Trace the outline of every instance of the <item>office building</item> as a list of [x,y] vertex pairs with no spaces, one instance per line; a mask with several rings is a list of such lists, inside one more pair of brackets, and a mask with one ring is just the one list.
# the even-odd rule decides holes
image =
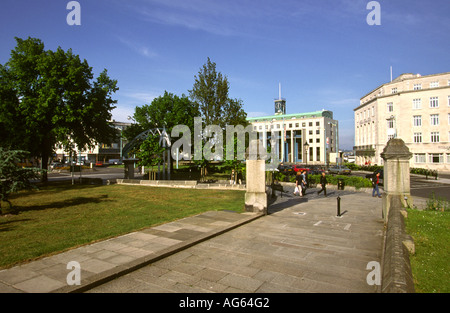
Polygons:
[[445,73],[422,76],[418,74],[403,74],[390,82],[378,87],[361,98],[359,106],[354,109],[355,125],[355,142],[356,164],[360,165],[369,164],[383,165],[383,161],[380,155],[388,141],[392,138],[402,138],[413,155],[410,161],[410,167],[423,168],[435,170],[450,170],[450,72]]

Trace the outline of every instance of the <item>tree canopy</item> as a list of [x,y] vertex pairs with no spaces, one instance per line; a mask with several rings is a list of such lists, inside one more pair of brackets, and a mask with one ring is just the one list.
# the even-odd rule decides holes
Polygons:
[[247,115],[243,108],[242,100],[229,98],[229,90],[230,86],[227,77],[216,71],[216,63],[212,62],[208,56],[207,62],[200,68],[198,75],[194,76],[195,80],[192,90],[189,90],[190,98],[198,104],[202,116],[206,125],[217,125],[224,129],[226,125],[247,125],[246,119]]
[[93,72],[86,60],[81,61],[80,57],[74,54],[71,49],[65,51],[59,47],[56,51],[46,50],[42,41],[35,38],[22,39],[16,38],[17,46],[11,52],[11,57],[5,65],[0,65],[0,132],[3,146],[29,151],[33,157],[42,157],[42,167],[47,170],[48,160],[58,142],[67,149],[71,149],[75,143],[81,149],[91,147],[97,142],[108,143],[114,138],[116,132],[109,122],[112,116],[111,112],[115,107],[116,100],[111,99],[112,94],[118,90],[117,81],[110,78],[106,69],[94,80]]

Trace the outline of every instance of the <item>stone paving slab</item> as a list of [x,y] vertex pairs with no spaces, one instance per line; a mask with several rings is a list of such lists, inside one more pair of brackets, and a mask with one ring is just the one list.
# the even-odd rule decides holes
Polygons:
[[[317,196],[316,189],[310,189],[306,197],[300,198],[286,193],[269,207],[269,214],[253,221],[146,266],[138,270],[90,290],[89,292],[141,292],[176,293],[180,292],[221,293],[255,293],[348,292],[369,293],[378,292],[377,286],[368,285],[366,279],[369,272],[366,268],[368,263],[372,261],[381,262],[384,223],[381,214],[381,199],[372,198],[370,194],[345,191],[330,190],[327,197]],[[341,196],[342,216],[336,216],[336,196]]]
[[[239,214],[231,211],[211,211],[205,213],[124,235],[77,248],[72,250],[0,271],[0,293],[20,292],[25,293],[76,292],[82,291],[109,280],[161,259],[195,244],[261,217],[261,215],[250,213]],[[80,264],[81,276],[81,285],[68,285],[67,277],[74,268],[67,265],[73,260]],[[159,287],[150,290],[159,291]]]

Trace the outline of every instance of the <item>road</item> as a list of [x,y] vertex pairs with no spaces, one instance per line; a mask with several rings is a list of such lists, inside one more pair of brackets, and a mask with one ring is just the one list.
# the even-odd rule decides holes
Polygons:
[[[440,174],[437,180],[430,178],[427,180],[425,176],[419,175],[410,175],[410,181],[411,195],[415,197],[427,198],[428,199],[431,197],[433,192],[437,198],[443,198],[450,201],[450,174]],[[121,178],[124,178],[124,170],[121,168],[98,167],[93,170],[86,170],[81,173],[81,177],[98,178],[102,178],[103,181]],[[50,172],[48,175],[49,181],[71,180],[72,178],[71,174],[67,172],[58,173],[54,172]],[[354,176],[364,177],[369,172],[362,172],[356,171],[351,173]],[[78,180],[80,176],[80,173],[74,173],[74,179]],[[138,175],[136,168],[135,178],[139,180],[141,176]]]
[[[431,198],[433,191],[437,199],[438,198],[442,198],[446,199],[450,202],[450,174],[440,174],[437,181],[433,178],[426,179],[426,177],[422,175],[410,175],[410,183],[411,195],[415,197],[427,198]],[[352,172],[352,175],[356,176],[365,177],[368,172],[357,172]]]
[[[121,168],[99,167],[95,167],[97,168],[86,170],[81,171],[81,177],[86,178],[101,178],[103,181],[115,179],[124,178],[124,170],[125,169]],[[72,179],[72,175],[70,172],[64,171],[59,172],[55,171],[56,172],[48,172],[48,181],[57,181],[70,180]],[[80,177],[80,172],[75,172],[77,173],[73,173],[73,178],[77,181]],[[135,169],[135,178],[139,179],[141,177],[137,175],[137,169]]]

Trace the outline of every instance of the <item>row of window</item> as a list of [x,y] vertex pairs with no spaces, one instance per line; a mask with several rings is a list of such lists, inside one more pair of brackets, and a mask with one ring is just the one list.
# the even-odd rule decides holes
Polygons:
[[[430,135],[430,142],[433,143],[439,143],[440,141],[440,132],[431,132]],[[416,143],[423,143],[423,136],[421,132],[416,132],[414,133],[413,134],[413,142]],[[450,131],[448,137],[449,141],[450,141]]]
[[[438,88],[440,85],[439,81],[432,81],[434,82],[430,82],[429,87],[430,88]],[[413,90],[422,90],[422,83],[417,83],[413,85]],[[399,92],[398,91],[397,87],[395,87],[391,89],[391,94],[395,94]],[[450,86],[450,80],[448,80],[448,86]]]
[[[430,97],[429,100],[429,108],[439,108],[439,97],[435,96],[436,97]],[[418,99],[413,99],[412,106],[413,110],[422,109],[422,99],[420,98],[416,98]],[[394,105],[391,101],[390,103],[387,103],[387,111],[389,112],[393,112],[394,110]],[[450,106],[450,96],[448,96],[447,103],[448,106]]]
[[[359,121],[361,119],[365,119],[371,116],[375,116],[374,108],[372,105],[371,109],[364,110],[364,111],[356,114],[356,121]],[[429,108],[439,108],[439,98],[438,96],[434,96],[429,98]],[[422,109],[422,100],[421,98],[417,98],[412,100],[412,106],[413,110]],[[387,102],[387,112],[394,112],[394,104],[393,102],[389,102],[388,104]],[[447,106],[450,106],[450,95],[448,96],[447,97]]]
[[432,164],[440,163],[444,163],[444,161],[446,161],[445,163],[449,163],[450,165],[450,154],[448,153],[444,155],[444,153],[428,153],[430,154],[422,153],[415,153],[414,156],[414,163],[420,163],[418,164],[429,163],[434,163]]
[[[287,129],[293,129],[291,128],[297,129],[300,127],[300,123],[289,123],[283,125],[287,126]],[[270,127],[270,129],[281,129],[281,124],[271,124]],[[263,126],[261,125],[259,126],[254,126],[254,128],[252,128],[256,131],[259,130],[263,130]],[[314,125],[320,127],[320,122],[318,121],[314,123],[316,124]],[[313,122],[309,122],[308,125],[309,127],[313,127]],[[306,122],[302,122],[302,127],[306,127]],[[267,130],[269,129],[269,125],[265,125],[265,129]]]
[[[430,125],[433,126],[439,126],[439,114],[430,114]],[[413,126],[416,127],[421,127],[422,125],[422,115],[414,115],[413,118]],[[448,125],[450,125],[450,113],[448,113]],[[388,126],[389,128],[389,125]]]

